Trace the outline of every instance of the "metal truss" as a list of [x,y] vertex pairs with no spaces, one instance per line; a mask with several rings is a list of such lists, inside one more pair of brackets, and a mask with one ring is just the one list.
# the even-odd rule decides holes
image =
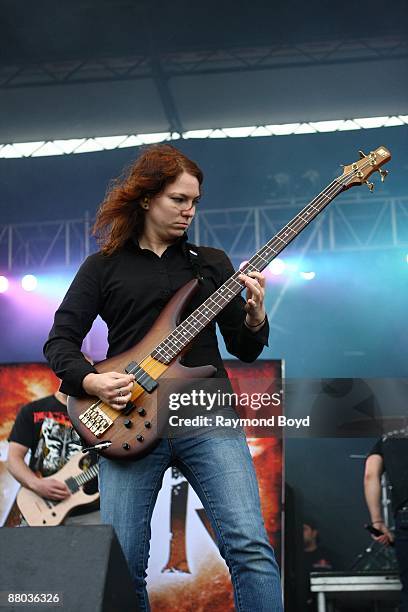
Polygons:
[[[318,219],[302,232],[288,249],[301,252],[307,244],[307,251],[315,252],[330,251],[361,251],[408,247],[408,197],[397,198],[368,196],[356,197],[343,195],[340,200],[328,206]],[[256,251],[274,235],[305,206],[305,199],[295,198],[286,201],[282,200],[267,206],[203,211],[197,219],[199,227],[197,233],[198,243],[211,245],[224,249],[235,262],[241,261]]]
[[402,36],[391,36],[380,38],[361,38],[353,40],[324,40],[294,45],[290,44],[236,48],[220,48],[183,52],[162,53],[155,59],[149,54],[136,56],[85,58],[78,60],[46,61],[39,63],[6,65],[0,66],[0,89],[7,89],[31,86],[37,87],[66,84],[133,80],[160,77],[164,82],[169,78],[180,76],[255,71],[294,67],[300,67],[398,59],[408,57],[408,39]]
[[[408,197],[385,197],[365,195],[357,197],[344,194],[339,200],[331,204],[294,242],[288,249],[303,256],[307,252],[362,251],[408,247]],[[0,225],[0,272],[22,269],[28,272],[55,266],[78,266],[89,253],[96,250],[95,241],[90,237],[91,220],[87,214],[83,219]],[[304,207],[306,200],[299,198],[274,201],[264,206],[223,208],[198,211],[189,236],[195,244],[206,244],[226,251],[236,267],[261,247]]]
[[87,214],[85,218],[68,220],[0,225],[0,271],[17,269],[32,270],[38,270],[46,267],[79,265],[89,253],[96,249],[94,241],[90,238],[90,221]]

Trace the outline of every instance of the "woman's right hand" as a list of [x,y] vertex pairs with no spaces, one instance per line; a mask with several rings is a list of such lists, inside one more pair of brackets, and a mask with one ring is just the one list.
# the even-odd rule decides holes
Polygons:
[[135,378],[133,374],[126,374],[115,372],[107,372],[98,374],[90,373],[83,378],[82,386],[87,394],[98,397],[106,404],[117,410],[123,409],[131,398],[131,393]]

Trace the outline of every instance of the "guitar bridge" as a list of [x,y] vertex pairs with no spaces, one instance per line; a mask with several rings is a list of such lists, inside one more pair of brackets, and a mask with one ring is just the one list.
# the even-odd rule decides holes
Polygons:
[[100,437],[104,433],[106,432],[113,423],[112,419],[96,404],[93,404],[83,413],[79,415],[79,419],[96,437]]

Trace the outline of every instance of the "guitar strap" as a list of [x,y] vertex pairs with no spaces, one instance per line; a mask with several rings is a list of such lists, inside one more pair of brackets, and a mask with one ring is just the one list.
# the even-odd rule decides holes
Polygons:
[[203,279],[201,271],[202,260],[197,246],[187,242],[185,244],[186,250],[193,272],[194,277],[200,281]]

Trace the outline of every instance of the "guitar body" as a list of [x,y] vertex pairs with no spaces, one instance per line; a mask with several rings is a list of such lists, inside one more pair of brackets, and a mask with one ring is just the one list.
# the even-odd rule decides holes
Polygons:
[[[152,378],[158,381],[158,386],[151,394],[135,383],[132,395],[133,409],[118,411],[103,403],[95,397],[86,396],[82,398],[69,397],[67,408],[73,426],[89,447],[107,441],[111,442],[111,446],[99,452],[105,457],[120,459],[136,459],[150,452],[159,441],[162,428],[160,424],[165,424],[168,411],[167,393],[159,394],[160,380],[172,380],[172,392],[180,392],[187,381],[196,378],[207,378],[214,375],[216,368],[212,365],[188,368],[182,365],[179,360],[186,350],[179,353],[169,365],[154,359],[150,356],[154,349],[178,326],[182,314],[191,298],[198,288],[198,280],[193,279],[180,288],[169,301],[158,317],[153,326],[142,340],[132,348],[114,357],[104,360],[95,366],[99,374],[112,371],[123,372],[131,362],[135,362],[142,365]],[[90,430],[89,423],[84,423],[80,417],[95,404],[99,413],[109,418],[113,422],[104,433],[96,435]],[[160,423],[158,418],[160,410]]]
[[[91,504],[99,498],[99,492],[89,495],[84,492],[82,487],[65,499],[61,501],[54,501],[42,498],[34,492],[23,487],[18,492],[16,500],[19,509],[29,526],[53,526],[60,525],[71,511],[75,508]],[[84,457],[83,453],[77,453],[56,473],[51,476],[57,480],[64,482],[68,479],[79,475],[82,471],[80,464]]]

